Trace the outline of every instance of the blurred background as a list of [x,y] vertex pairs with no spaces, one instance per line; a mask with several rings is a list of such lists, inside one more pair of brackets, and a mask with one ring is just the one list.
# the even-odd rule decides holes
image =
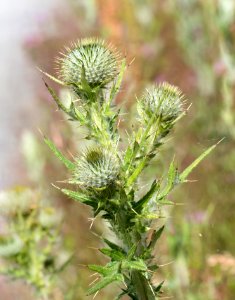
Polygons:
[[[130,113],[135,105],[135,99],[149,82],[167,81],[180,87],[192,105],[186,117],[181,120],[160,154],[160,158],[146,174],[146,181],[158,174],[165,172],[174,154],[181,170],[209,146],[224,138],[223,142],[215,150],[191,175],[192,183],[182,186],[172,194],[172,200],[177,204],[168,212],[167,228],[160,247],[156,252],[156,256],[161,266],[158,277],[166,279],[164,296],[179,300],[233,300],[235,292],[235,242],[234,238],[235,224],[235,109],[235,0],[229,0],[65,0],[14,0],[10,1],[0,0],[0,89],[0,150],[0,190],[9,189],[16,185],[25,185],[43,190],[44,194],[53,201],[54,207],[62,207],[64,212],[64,225],[62,230],[67,248],[75,252],[72,262],[65,273],[61,275],[60,282],[64,297],[57,295],[55,299],[69,299],[74,300],[85,299],[85,290],[90,281],[90,272],[83,266],[89,263],[103,263],[105,259],[94,249],[99,247],[100,243],[96,236],[89,230],[91,213],[87,208],[62,197],[50,184],[66,178],[66,172],[60,164],[46,148],[38,129],[53,139],[57,146],[65,152],[75,153],[80,145],[77,128],[71,125],[56,108],[44,86],[38,67],[55,76],[55,58],[64,46],[79,38],[91,36],[98,36],[110,41],[124,54],[131,65],[127,69],[118,102],[123,102],[126,111]],[[27,286],[20,282],[10,282],[4,277],[0,279],[0,300],[34,299]],[[96,299],[114,299],[115,287],[105,289]],[[103,233],[103,225],[99,220],[93,229],[97,233]],[[65,92],[58,86],[51,84],[63,96]],[[122,128],[129,125],[124,123]]]

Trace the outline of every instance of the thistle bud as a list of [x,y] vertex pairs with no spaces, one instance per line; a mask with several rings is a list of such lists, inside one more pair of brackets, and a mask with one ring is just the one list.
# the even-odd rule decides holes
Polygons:
[[8,215],[15,214],[20,212],[23,213],[29,211],[30,211],[32,205],[34,204],[35,200],[35,192],[26,187],[16,186],[15,188],[7,191],[1,191],[0,194],[0,213],[4,215]]
[[83,39],[73,44],[71,48],[66,48],[66,53],[63,53],[63,57],[59,58],[58,61],[59,76],[63,82],[64,82],[68,85],[77,86],[81,86],[84,76],[86,81],[91,88],[99,87],[103,87],[113,80],[117,76],[118,72],[118,59],[119,55],[111,46],[107,45],[104,41],[97,39],[89,38],[91,39]]
[[75,179],[78,184],[86,188],[96,189],[108,187],[109,185],[113,184],[118,177],[119,173],[119,164],[117,159],[114,154],[100,148],[93,148],[89,149],[85,152],[79,161],[78,160],[77,167],[75,173]]
[[52,228],[58,226],[61,222],[63,217],[61,211],[55,210],[54,208],[50,207],[46,207],[45,209],[41,208],[41,210],[39,214],[39,221],[40,225],[46,228]]
[[138,103],[138,107],[140,115],[143,115],[145,119],[151,117],[154,113],[158,117],[160,117],[162,122],[172,122],[179,116],[183,109],[182,107],[183,103],[182,104],[183,95],[181,91],[176,87],[165,82],[164,83],[157,85],[152,86],[145,91]]
[[14,237],[10,239],[11,238],[6,238],[5,240],[1,240],[0,243],[0,256],[3,257],[8,257],[13,256],[19,253],[22,249],[24,245],[23,241],[17,236],[14,236]]

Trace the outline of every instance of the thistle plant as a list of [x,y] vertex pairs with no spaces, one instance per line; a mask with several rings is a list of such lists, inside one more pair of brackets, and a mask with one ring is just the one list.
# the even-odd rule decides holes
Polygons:
[[52,295],[57,286],[58,274],[63,270],[70,258],[60,261],[58,251],[62,256],[65,251],[62,245],[62,239],[59,233],[62,215],[60,211],[56,210],[51,206],[47,205],[41,200],[41,196],[39,192],[25,187],[16,187],[8,191],[1,191],[0,196],[0,216],[2,226],[0,236],[0,258],[1,262],[0,273],[13,280],[21,279],[34,289],[36,299],[53,299]]
[[125,60],[120,60],[114,49],[99,39],[85,39],[76,43],[62,55],[58,66],[60,77],[56,78],[44,72],[49,78],[71,90],[71,99],[70,104],[66,106],[60,99],[52,88],[46,83],[47,88],[60,109],[73,121],[77,123],[86,130],[85,139],[89,140],[88,146],[80,155],[76,155],[73,161],[64,156],[51,140],[45,137],[45,142],[59,159],[67,168],[70,174],[68,183],[75,187],[71,189],[59,187],[62,193],[79,202],[92,207],[94,216],[98,215],[108,223],[110,228],[117,238],[113,240],[101,237],[106,246],[99,251],[109,258],[109,262],[104,266],[90,264],[89,268],[97,275],[97,281],[87,290],[87,295],[95,294],[108,285],[114,282],[123,285],[116,299],[121,299],[124,294],[135,300],[150,300],[157,299],[162,292],[163,282],[156,282],[155,275],[159,267],[153,255],[153,251],[164,229],[157,221],[161,217],[164,206],[175,204],[167,198],[174,188],[180,184],[186,182],[188,176],[198,163],[210,153],[216,145],[209,148],[183,171],[179,172],[174,160],[170,163],[167,174],[155,179],[150,183],[147,191],[143,196],[141,192],[140,179],[144,171],[152,162],[165,140],[164,138],[172,131],[175,124],[185,113],[185,101],[182,92],[176,87],[168,83],[155,84],[149,87],[137,100],[138,115],[132,125],[133,130],[127,134],[126,141],[121,140],[119,127],[120,109],[115,106],[114,101],[120,88],[126,66]]

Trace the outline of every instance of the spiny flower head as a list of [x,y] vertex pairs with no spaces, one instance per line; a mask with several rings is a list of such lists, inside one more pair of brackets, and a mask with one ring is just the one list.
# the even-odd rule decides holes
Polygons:
[[117,157],[112,153],[99,147],[94,149],[94,147],[87,150],[82,156],[77,163],[77,167],[74,175],[76,180],[80,186],[87,188],[96,189],[108,187],[110,185],[115,182],[118,177],[119,173],[119,165]]
[[169,84],[170,83],[165,82],[158,85],[154,85],[147,89],[146,90],[139,101],[139,108],[140,114],[147,114],[147,117],[151,117],[154,113],[157,117],[159,116],[163,122],[173,121],[179,116],[183,109],[183,95],[181,91],[177,87]]
[[71,48],[66,48],[66,52],[62,53],[62,57],[58,58],[58,66],[59,76],[66,84],[80,86],[83,76],[85,76],[85,78],[90,87],[93,88],[98,86],[103,87],[108,83],[112,81],[117,76],[118,72],[118,66],[119,54],[114,50],[112,46],[107,44],[102,40],[95,38],[89,38],[87,39],[83,39],[73,44]]

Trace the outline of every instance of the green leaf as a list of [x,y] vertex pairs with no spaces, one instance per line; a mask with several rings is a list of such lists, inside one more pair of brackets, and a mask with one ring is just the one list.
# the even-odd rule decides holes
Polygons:
[[81,79],[81,85],[82,89],[88,93],[91,93],[92,91],[90,86],[87,80],[86,79],[85,68],[83,63],[81,60],[82,64],[82,68]]
[[125,251],[119,246],[115,244],[107,239],[104,238],[103,241],[112,249],[123,253],[124,255],[125,253]]
[[112,274],[117,274],[119,272],[120,266],[120,262],[114,261],[115,262],[110,262],[104,266],[97,265],[93,264],[89,265],[88,266],[89,269],[98,273],[104,276],[108,276]]
[[152,266],[148,266],[148,270],[150,270],[154,272],[158,269],[159,269],[159,266],[157,265],[150,265]]
[[147,269],[147,267],[145,263],[142,259],[140,259],[138,260],[130,261],[126,260],[122,261],[121,267],[123,268],[121,269],[133,270],[146,271]]
[[70,107],[67,108],[61,101],[57,95],[56,94],[54,90],[45,82],[44,82],[49,92],[56,103],[59,109],[63,110],[71,119],[69,120],[76,121],[80,121],[83,125],[86,121],[86,116],[85,116],[80,112],[78,110],[75,106],[74,102],[71,102]]
[[153,235],[152,233],[151,241],[148,246],[149,247],[147,248],[152,250],[155,246],[155,245],[159,238],[160,238],[165,226],[163,226],[159,229],[154,231]]
[[168,183],[170,186],[170,187],[175,185],[178,184],[178,171],[177,166],[176,168],[174,161],[174,157],[169,167],[168,174]]
[[167,184],[163,191],[160,193],[161,194],[157,197],[159,201],[160,200],[166,197],[176,185],[180,183],[180,179],[178,169],[175,165],[174,158],[173,159],[169,167],[167,178]]
[[116,281],[121,282],[125,281],[124,280],[123,275],[119,274],[112,274],[114,275],[107,276],[102,279],[96,284],[89,289],[87,293],[87,295],[89,295],[93,294],[102,289],[111,283]]
[[147,214],[143,213],[142,213],[139,218],[140,220],[142,218],[150,220],[159,219],[160,217],[159,213],[145,213]]
[[59,109],[63,110],[65,113],[70,114],[70,110],[66,107],[63,104],[60,100],[58,96],[57,96],[55,91],[44,81],[44,83],[49,92],[56,103]]
[[85,115],[76,108],[74,102],[71,102],[69,110],[70,110],[69,115],[73,118],[70,120],[74,121],[72,120],[76,120],[80,121],[81,124],[85,124],[87,120],[86,119],[86,115]]
[[149,202],[156,191],[159,187],[159,186],[156,180],[154,180],[151,186],[151,187],[147,193],[137,202],[133,205],[133,209],[138,213],[140,213],[148,202]]
[[139,148],[139,145],[137,141],[136,140],[130,144],[127,149],[125,154],[124,161],[124,166],[127,166],[125,167],[129,166],[129,163],[132,159],[133,153],[137,152]]
[[112,87],[110,93],[110,97],[108,103],[109,106],[110,104],[114,99],[120,88],[122,81],[124,73],[126,68],[126,63],[124,58],[122,61],[122,62],[119,74],[116,81]]
[[[132,150],[131,155],[128,152],[128,161],[126,158],[126,164],[125,164],[127,171],[133,166],[133,162],[137,159],[138,152],[143,148],[141,147],[145,148],[144,145],[146,144],[146,140],[148,139],[149,132],[151,128],[156,120],[156,117],[153,113],[153,115],[150,119],[146,128],[144,128],[144,131],[140,130],[136,133],[134,133],[135,135],[135,143]],[[146,153],[146,149],[143,151],[145,152],[142,157],[143,157],[141,161],[132,174],[129,178],[126,186],[130,186],[137,178],[146,165],[148,160],[150,159],[149,154],[151,153]],[[139,146],[137,148],[136,144],[137,145]]]
[[[89,269],[98,273],[104,276],[106,276],[110,274],[111,273],[113,273],[113,271],[112,271],[105,266],[101,266],[92,264],[90,265],[88,265],[88,267]],[[116,271],[116,266],[115,269]]]
[[100,249],[98,250],[105,255],[109,256],[112,260],[116,261],[120,261],[125,258],[125,257],[124,253],[123,253],[119,251],[105,248]]
[[52,151],[63,164],[70,170],[74,170],[76,166],[76,165],[66,158],[57,148],[53,142],[46,137],[44,137],[44,140],[45,142],[49,147]]
[[127,256],[127,260],[131,260],[134,256],[136,252],[137,246],[137,244],[133,244],[133,245],[128,252]]
[[163,281],[156,287],[154,287],[155,294],[156,292],[158,294],[160,291],[164,283],[164,281]]
[[135,182],[139,175],[142,171],[146,165],[147,157],[144,157],[143,159],[135,169],[134,171],[128,179],[127,181],[127,185],[128,187],[132,185]]
[[66,189],[61,189],[62,192],[69,197],[76,201],[87,204],[90,204],[95,201],[95,200],[89,197],[84,194],[79,192]]
[[188,176],[199,163],[208,155],[212,152],[215,148],[223,139],[217,143],[212,146],[202,153],[197,159],[193,161],[193,163],[188,166],[180,175],[180,180],[181,182],[185,182],[185,181]]

